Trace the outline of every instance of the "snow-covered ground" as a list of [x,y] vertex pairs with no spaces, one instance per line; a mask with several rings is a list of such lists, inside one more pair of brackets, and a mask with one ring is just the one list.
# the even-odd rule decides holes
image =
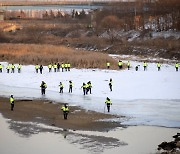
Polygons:
[[[69,72],[48,72],[48,68],[44,66],[43,74],[39,74],[35,73],[34,66],[31,65],[22,67],[22,73],[18,74],[17,71],[14,73],[6,73],[4,68],[3,73],[0,73],[0,96],[4,96],[9,97],[12,93],[16,99],[19,98],[43,98],[61,102],[65,102],[74,105],[78,105],[88,110],[94,110],[100,112],[104,112],[105,100],[107,96],[111,99],[113,104],[111,110],[111,114],[124,115],[128,118],[120,119],[115,120],[119,120],[124,124],[133,125],[153,125],[169,127],[180,127],[180,72],[175,72],[174,65],[163,64],[161,69],[158,73],[155,63],[148,64],[148,71],[143,71],[142,63],[136,62],[131,62],[132,66],[131,70],[110,70],[88,69],[73,69]],[[81,87],[83,82],[87,82],[92,81],[92,93],[84,97]],[[47,83],[48,88],[45,96],[41,96],[40,89],[41,80]],[[74,83],[73,92],[74,93],[68,94],[69,79]],[[59,83],[60,81],[64,83],[64,94],[59,94]],[[113,91],[110,92],[108,84],[111,77],[113,81]],[[134,67],[140,63],[140,70],[136,72]],[[8,64],[4,62],[2,63],[5,67]]]

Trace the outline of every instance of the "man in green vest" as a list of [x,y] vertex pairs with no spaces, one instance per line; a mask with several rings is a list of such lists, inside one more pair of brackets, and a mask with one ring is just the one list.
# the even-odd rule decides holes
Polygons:
[[128,60],[127,65],[129,71],[130,68],[130,62]]
[[11,95],[9,100],[11,105],[11,111],[15,110],[14,109],[14,100],[13,95]]
[[143,67],[144,67],[144,71],[148,70],[147,69],[147,62],[144,62]]
[[107,105],[107,109],[109,113],[110,111],[110,107],[112,104],[111,100],[107,97],[105,103]]
[[54,72],[56,72],[57,68],[57,64],[56,63],[52,66],[54,67]]
[[21,64],[18,64],[17,69],[18,69],[18,73],[22,72],[21,71],[21,67],[22,68]]
[[64,120],[67,120],[67,116],[69,112],[69,108],[68,108],[67,104],[64,104],[61,108],[62,112],[63,110]]
[[9,63],[6,68],[7,69],[7,73],[9,73],[11,67]]
[[123,63],[123,62],[119,60],[118,65],[119,69],[122,69]]
[[68,63],[67,64],[68,71],[70,71],[71,65],[72,64]]
[[64,86],[62,82],[61,81],[59,85],[60,89],[60,93],[63,93],[63,90]]
[[175,65],[176,71],[178,71],[179,65],[177,62]]
[[51,62],[48,66],[49,72],[51,72],[52,66]]
[[108,70],[110,67],[110,62],[108,62],[106,64]]
[[80,87],[84,89],[83,90],[84,95],[88,94],[87,93],[87,87],[88,85],[84,83],[82,83],[84,84]]
[[45,95],[45,91],[47,87],[47,85],[43,80],[40,86],[41,87],[41,91],[42,95]]
[[1,63],[0,65],[0,73],[2,73],[2,72],[3,67]]
[[158,71],[160,71],[161,65],[159,61],[157,64]]
[[37,63],[35,66],[36,73],[38,73],[39,65]]
[[15,65],[13,63],[11,66],[12,72],[10,73],[14,73],[15,67]]

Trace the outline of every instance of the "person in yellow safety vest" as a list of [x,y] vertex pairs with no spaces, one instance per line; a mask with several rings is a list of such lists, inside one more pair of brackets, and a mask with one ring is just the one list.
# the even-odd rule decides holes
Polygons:
[[54,67],[54,72],[56,72],[57,68],[57,64],[56,63],[52,66]]
[[38,73],[39,65],[37,63],[35,66],[36,73]]
[[72,89],[73,85],[72,81],[69,81],[69,93],[72,93]]
[[71,65],[72,64],[68,63],[67,64],[68,71],[70,71]]
[[50,63],[48,66],[49,72],[51,72],[52,68],[52,64]]
[[0,73],[2,73],[3,66],[4,65],[0,64]]
[[18,64],[17,69],[18,69],[18,73],[22,72],[21,71],[21,67],[22,68],[21,64]]
[[110,112],[110,105],[112,105],[112,101],[107,97],[105,103],[107,106],[107,111]]
[[122,69],[123,65],[123,62],[119,60],[118,65],[119,69]]
[[63,93],[63,90],[64,86],[62,82],[61,81],[59,85],[60,89],[60,93]]
[[179,65],[177,62],[175,65],[176,71],[178,71]]
[[42,95],[45,95],[45,91],[47,87],[47,85],[43,80],[40,86],[41,87],[41,91]]
[[127,65],[129,71],[130,68],[130,62],[128,60]]
[[111,92],[112,90],[112,79],[110,77],[109,86]]
[[144,71],[148,70],[147,69],[147,64],[148,66],[147,62],[144,62],[143,67],[144,67]]
[[86,92],[88,95],[89,90],[91,95],[91,90],[92,86],[91,81],[88,81],[87,84],[87,88]]
[[11,66],[12,72],[10,73],[14,73],[15,67],[15,65],[13,63]]
[[62,72],[63,72],[65,65],[64,67],[64,63],[62,63],[61,66]]
[[9,73],[11,67],[9,63],[6,68],[7,69],[7,73]]
[[64,104],[61,108],[62,112],[63,110],[64,119],[67,120],[67,116],[69,112],[69,108],[68,108],[67,104]]
[[13,95],[11,95],[9,100],[11,105],[11,111],[15,110],[14,109],[14,100]]
[[67,71],[68,67],[67,63],[64,64],[65,70],[66,71]]
[[84,95],[88,94],[87,93],[87,89],[88,85],[84,83],[82,83],[84,84],[80,87],[84,89],[83,90]]
[[157,65],[158,71],[160,71],[161,65],[158,61]]
[[106,64],[108,70],[110,67],[110,62],[108,62]]

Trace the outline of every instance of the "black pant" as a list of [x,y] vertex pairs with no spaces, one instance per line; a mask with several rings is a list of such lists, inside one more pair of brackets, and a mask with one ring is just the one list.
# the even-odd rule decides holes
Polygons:
[[72,93],[72,87],[70,85],[69,89],[69,93]]
[[12,68],[12,73],[14,73],[14,68]]
[[9,69],[7,69],[7,73],[9,73]]
[[45,89],[43,87],[41,90],[42,95],[45,95]]
[[112,85],[111,84],[109,85],[110,91],[112,91]]
[[119,69],[122,69],[122,65],[121,66],[120,64]]
[[38,73],[38,69],[36,69],[36,73]]
[[54,68],[54,72],[56,72],[56,68]]
[[63,93],[63,88],[60,88],[60,93]]
[[146,66],[144,66],[144,71],[146,71]]
[[70,67],[68,67],[68,71],[70,71]]
[[68,111],[63,111],[64,117],[64,119],[67,119]]
[[2,69],[0,69],[0,72],[2,72]]
[[107,109],[109,113],[110,111],[110,104],[107,104]]
[[14,107],[14,103],[11,103],[11,111],[13,111]]
[[158,71],[160,71],[160,67],[158,67]]
[[20,73],[20,71],[22,70],[18,69],[18,73]]
[[83,88],[83,92],[85,96],[87,93],[87,92],[86,88]]
[[176,67],[176,71],[178,71],[178,67]]
[[128,71],[130,68],[130,66],[128,66]]
[[49,72],[51,72],[51,68],[49,68]]
[[42,74],[42,69],[40,69],[40,74]]

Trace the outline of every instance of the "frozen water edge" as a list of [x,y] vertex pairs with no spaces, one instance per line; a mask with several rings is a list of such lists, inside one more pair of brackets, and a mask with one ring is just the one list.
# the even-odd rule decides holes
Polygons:
[[[180,127],[180,83],[180,72],[175,72],[173,65],[163,64],[162,71],[158,72],[154,63],[150,63],[148,66],[148,71],[144,72],[141,67],[137,73],[133,68],[139,63],[137,62],[131,62],[133,67],[130,71],[126,70],[122,71],[113,70],[85,69],[72,69],[71,72],[60,72],[56,73],[52,72],[50,74],[45,66],[44,67],[43,74],[36,74],[33,65],[23,66],[21,74],[15,73],[8,74],[4,72],[0,74],[0,96],[9,97],[12,93],[16,99],[46,99],[58,102],[62,102],[80,106],[88,110],[92,110],[100,112],[104,112],[105,103],[104,102],[107,96],[110,97],[113,103],[111,110],[111,114],[122,115],[128,117],[124,119],[117,119],[126,125],[150,125],[170,127]],[[84,96],[81,87],[83,82],[86,82],[90,80],[93,86],[91,95]],[[41,97],[40,88],[40,84],[43,79],[48,85],[46,96]],[[74,81],[73,94],[68,94],[68,81],[70,80]],[[64,94],[58,94],[59,89],[58,85],[60,81],[64,83]],[[108,81],[111,77],[113,80],[113,91],[109,92]],[[5,66],[7,63],[1,63]]]
[[[124,100],[120,100],[112,99],[113,105],[111,109],[111,114],[126,116],[125,118],[113,119],[111,120],[113,121],[120,122],[125,125],[145,125],[158,126],[171,127],[175,127],[179,128],[180,126],[180,112],[179,114],[180,109],[179,104],[180,104],[180,100],[172,100],[152,99]],[[13,93],[17,100],[18,99],[45,99],[54,101],[55,103],[59,101],[62,102],[83,107],[84,109],[97,111],[98,112],[104,112],[104,106],[105,108],[104,102],[105,101],[100,98],[96,97],[91,97],[79,95],[75,95],[67,93],[65,93],[62,95],[56,92],[52,91],[47,91],[48,94],[45,96],[41,96],[40,91],[39,89],[35,89],[14,87],[4,86],[0,85],[0,92],[1,96],[5,97],[9,97],[9,95]],[[97,107],[94,103],[95,102],[99,102],[98,103]]]

